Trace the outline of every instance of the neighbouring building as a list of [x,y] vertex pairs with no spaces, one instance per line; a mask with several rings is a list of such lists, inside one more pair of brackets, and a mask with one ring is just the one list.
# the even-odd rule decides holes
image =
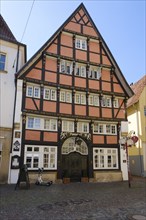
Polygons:
[[8,181],[9,162],[11,146],[12,135],[13,119],[14,109],[15,91],[15,73],[23,66],[26,61],[26,47],[25,45],[18,42],[15,38],[10,29],[3,18],[1,14],[0,16],[0,183],[7,183]]
[[127,113],[129,124],[129,132],[133,130],[137,136],[138,136],[139,140],[135,145],[136,146],[129,147],[129,154],[130,170],[132,175],[142,176],[146,177],[146,75],[144,75],[140,80],[135,83],[131,85],[131,89],[133,90],[134,94],[128,101],[127,106]]
[[27,164],[30,181],[34,182],[37,176],[38,168],[44,167],[44,179],[50,179],[57,182],[74,181],[116,181],[127,180],[127,163],[126,152],[119,143],[121,121],[127,121],[126,104],[128,98],[132,96],[133,92],[128,84],[104,40],[95,25],[84,5],[80,4],[79,6],[53,35],[39,50],[22,68],[18,73],[17,78],[17,87],[22,88],[17,90],[14,126],[14,131],[11,156],[11,167],[9,177],[9,183],[16,183],[18,177],[19,169],[23,164]]

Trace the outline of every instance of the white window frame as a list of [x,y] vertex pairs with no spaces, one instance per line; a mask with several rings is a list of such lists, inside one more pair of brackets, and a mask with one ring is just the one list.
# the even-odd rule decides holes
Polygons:
[[[106,123],[94,122],[93,129],[93,133],[96,134],[100,134],[113,135],[117,135],[117,124],[108,123],[104,124]],[[109,126],[109,131],[108,129]]]
[[[55,146],[47,146],[29,145],[25,145],[25,151],[24,160],[25,164],[27,164],[28,169],[33,170],[38,170],[38,168],[44,168],[44,170],[56,170],[57,168],[57,147]],[[33,161],[33,160],[35,157],[38,158],[38,162],[37,166],[34,166]],[[44,167],[45,160],[46,160],[48,159],[47,168],[45,165]],[[28,156],[30,158],[30,162],[28,165],[27,160]],[[35,149],[39,149],[39,151],[35,151]],[[49,156],[45,158],[45,155],[47,155]],[[31,150],[27,151],[29,150],[27,149],[32,149],[32,152]]]
[[[40,98],[40,87],[34,86],[33,91],[33,97],[36,98]],[[36,91],[34,90],[38,90],[38,94],[36,96]]]
[[[89,133],[89,122],[77,122],[77,132],[84,133]],[[85,130],[85,128],[86,128],[86,129]]]
[[[114,148],[93,148],[93,169],[117,169],[119,168],[118,161],[118,149]],[[110,162],[109,160],[110,158]]]
[[113,106],[114,108],[118,108],[119,106],[119,100],[120,99],[116,98],[113,100]]
[[[27,118],[26,128],[29,129],[37,130],[41,130],[42,119],[37,117],[29,116]],[[29,126],[30,121],[28,120],[30,120],[33,119],[32,123],[32,127]],[[37,125],[38,123],[39,120],[39,126]]]
[[72,101],[72,92],[64,90],[61,90],[60,93],[60,102],[62,102],[71,103]]
[[[28,83],[26,90],[26,96],[29,97],[40,98],[40,87],[35,85],[29,85]],[[35,93],[36,88],[38,91],[38,95],[36,95],[36,91]],[[33,90],[31,92],[31,94],[29,94],[29,89]]]
[[89,104],[89,105],[94,106],[99,106],[99,95],[91,94],[90,94],[88,98]]
[[[60,63],[60,72],[63,73],[70,75],[72,74],[72,67],[73,65],[71,61],[65,60],[61,60]],[[68,73],[68,68],[66,67],[70,67],[70,71]]]
[[75,68],[75,75],[77,76],[84,77],[85,79],[86,75],[86,66],[82,64],[78,63],[76,63]]
[[75,47],[78,49],[87,50],[87,40],[79,37],[77,37],[75,41]]
[[[56,93],[56,89],[54,89],[50,87],[51,88],[44,88],[44,94],[43,98],[46,100],[56,101],[56,97],[57,97]],[[47,98],[46,95],[46,91],[49,91],[49,95]]]
[[[26,95],[28,97],[33,97],[33,86],[29,86],[28,84],[27,88]],[[31,88],[31,94],[29,93],[30,91]]]
[[103,96],[102,98],[102,102],[100,103],[102,103],[102,107],[111,107],[111,97],[107,96]]
[[87,105],[86,104],[86,94],[82,93],[78,93],[78,91],[75,95],[75,104]]
[[[57,119],[54,119],[44,118],[44,130],[53,131],[57,131]],[[47,123],[47,127],[46,125]]]
[[101,68],[96,66],[90,66],[89,75],[88,73],[88,78],[95,79],[99,80],[101,76]]
[[62,131],[65,132],[74,132],[74,121],[72,121],[62,120]]

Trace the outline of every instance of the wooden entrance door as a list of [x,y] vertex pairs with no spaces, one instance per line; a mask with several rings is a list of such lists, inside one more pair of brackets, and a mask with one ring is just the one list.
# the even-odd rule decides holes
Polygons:
[[87,176],[87,156],[83,155],[80,154],[76,152],[73,152],[67,155],[62,155],[62,163],[63,173],[63,177],[67,177],[71,179],[69,180],[72,182],[76,182],[81,181],[81,177],[86,174]]

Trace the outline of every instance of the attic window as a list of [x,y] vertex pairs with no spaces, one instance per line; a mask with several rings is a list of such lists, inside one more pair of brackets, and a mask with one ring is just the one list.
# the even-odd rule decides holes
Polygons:
[[76,38],[76,48],[78,49],[87,50],[87,43],[86,39],[78,38]]

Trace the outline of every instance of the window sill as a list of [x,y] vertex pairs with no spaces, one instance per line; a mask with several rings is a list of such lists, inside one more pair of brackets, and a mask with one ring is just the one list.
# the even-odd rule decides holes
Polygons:
[[7,74],[9,72],[5,70],[0,70],[0,74],[1,73]]

